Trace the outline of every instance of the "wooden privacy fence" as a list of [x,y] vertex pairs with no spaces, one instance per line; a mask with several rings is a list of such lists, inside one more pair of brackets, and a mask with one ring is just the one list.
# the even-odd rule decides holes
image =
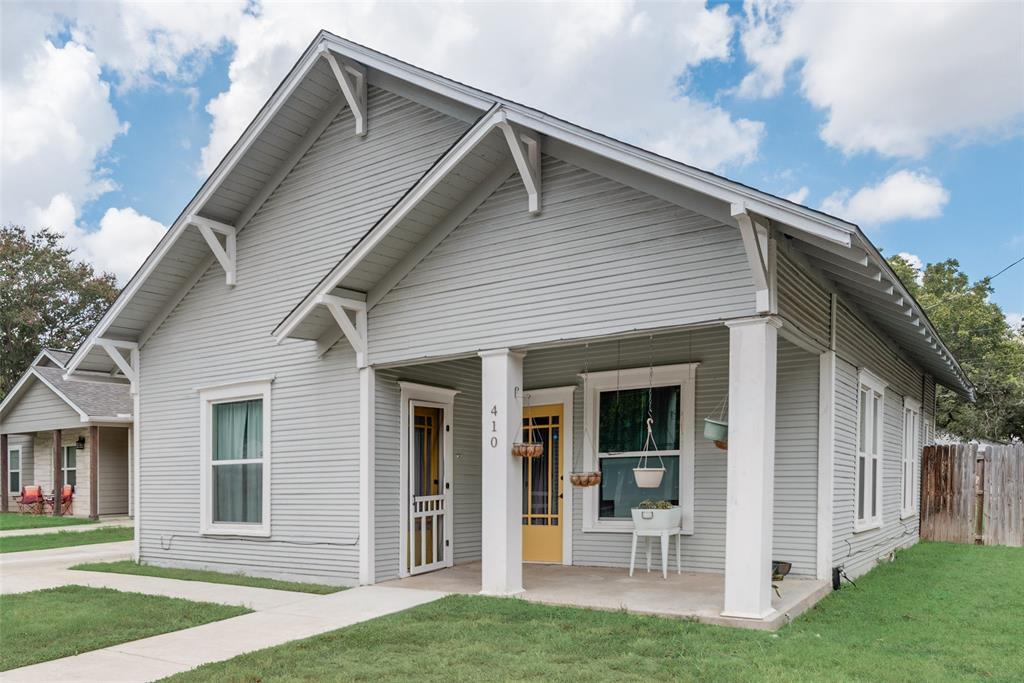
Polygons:
[[980,454],[977,444],[950,444],[924,447],[922,459],[920,536],[924,539],[962,543],[1024,547],[1024,444],[1005,446],[989,446]]

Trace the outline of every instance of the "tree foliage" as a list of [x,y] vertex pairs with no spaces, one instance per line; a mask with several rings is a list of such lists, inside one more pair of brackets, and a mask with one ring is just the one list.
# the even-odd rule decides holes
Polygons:
[[956,258],[929,264],[920,272],[896,254],[888,259],[896,273],[922,306],[946,345],[958,360],[977,390],[977,401],[972,404],[940,386],[937,395],[937,427],[961,438],[982,438],[1000,440],[1024,437],[1024,328],[1012,330],[999,306],[988,299],[994,290],[988,277],[973,283],[962,271]]
[[74,258],[72,249],[62,246],[60,234],[46,229],[31,234],[23,226],[7,225],[0,227],[0,329],[2,349],[0,356],[0,401],[4,397],[42,348],[74,349],[91,330],[118,294],[115,275],[107,273],[97,274],[91,266]]

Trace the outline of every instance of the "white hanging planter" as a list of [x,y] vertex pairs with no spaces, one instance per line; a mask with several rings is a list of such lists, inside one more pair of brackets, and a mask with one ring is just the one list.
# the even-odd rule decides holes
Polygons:
[[656,488],[660,487],[666,468],[664,467],[637,467],[633,469],[636,484],[638,488]]

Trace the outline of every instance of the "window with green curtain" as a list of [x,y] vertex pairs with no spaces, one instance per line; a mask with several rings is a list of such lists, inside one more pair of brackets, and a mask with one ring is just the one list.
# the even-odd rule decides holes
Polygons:
[[62,472],[63,484],[77,487],[77,449],[75,445],[63,446]]
[[263,455],[263,411],[262,398],[242,401],[219,403],[212,405],[212,469],[213,523],[262,523]]
[[20,450],[12,450],[8,450],[9,482],[9,492],[15,493],[19,493],[21,488],[21,481],[20,477],[21,471],[21,454]]

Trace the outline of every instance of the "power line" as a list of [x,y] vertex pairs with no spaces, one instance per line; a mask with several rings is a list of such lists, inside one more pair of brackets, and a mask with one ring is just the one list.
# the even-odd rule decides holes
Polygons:
[[989,282],[1016,265],[1024,261],[1024,256],[1021,257],[1001,270],[994,275],[990,277],[986,278]]

